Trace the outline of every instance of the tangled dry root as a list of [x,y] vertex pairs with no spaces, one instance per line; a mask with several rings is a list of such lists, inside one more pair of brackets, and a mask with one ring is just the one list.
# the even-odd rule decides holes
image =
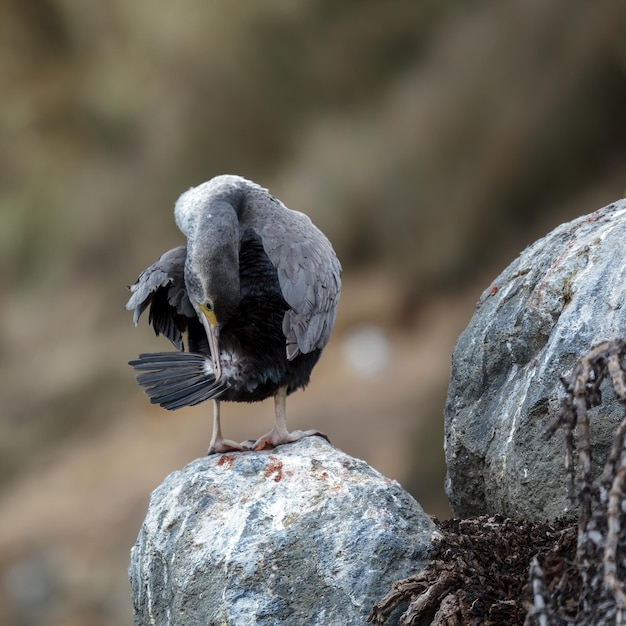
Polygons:
[[435,626],[449,626],[523,624],[531,598],[526,573],[530,559],[537,554],[545,571],[551,573],[563,563],[569,563],[567,570],[568,580],[561,580],[561,588],[546,584],[547,593],[561,596],[562,602],[570,606],[571,612],[576,609],[575,591],[580,588],[577,572],[572,566],[576,548],[576,524],[571,520],[557,520],[553,522],[518,521],[500,516],[482,516],[477,518],[438,522],[443,537],[435,546],[431,554],[431,565],[414,577],[395,583],[389,594],[375,606],[370,619],[374,624],[386,624],[393,611],[404,604],[404,612],[399,622],[404,626],[429,623]]

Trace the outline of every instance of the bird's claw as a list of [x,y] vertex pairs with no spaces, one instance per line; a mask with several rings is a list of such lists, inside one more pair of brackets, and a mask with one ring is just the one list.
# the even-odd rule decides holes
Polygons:
[[230,452],[241,452],[250,450],[252,448],[245,446],[246,442],[239,444],[234,441],[225,439],[219,439],[211,444],[208,448],[207,455]]
[[256,440],[249,449],[252,450],[257,451],[274,448],[281,445],[298,441],[306,437],[315,436],[320,436],[330,443],[329,437],[325,434],[316,430],[309,430],[305,431],[297,430],[286,433],[280,433],[273,429],[273,430]]

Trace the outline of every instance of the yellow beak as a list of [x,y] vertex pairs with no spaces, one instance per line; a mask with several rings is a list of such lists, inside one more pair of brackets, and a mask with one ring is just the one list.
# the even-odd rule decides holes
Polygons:
[[222,375],[220,359],[219,338],[219,328],[215,314],[213,310],[207,308],[204,304],[200,304],[199,307],[202,314],[200,320],[205,330],[207,337],[211,354],[211,359],[216,382],[220,380]]

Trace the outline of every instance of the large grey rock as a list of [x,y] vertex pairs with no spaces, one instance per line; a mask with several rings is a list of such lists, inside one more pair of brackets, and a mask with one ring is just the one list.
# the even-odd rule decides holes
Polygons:
[[[541,432],[557,411],[563,392],[559,379],[597,342],[626,335],[626,201],[622,200],[567,224],[563,224],[525,250],[481,295],[473,317],[454,348],[451,379],[445,409],[446,489],[456,516],[462,517],[492,513],[540,519],[574,512],[567,498],[563,470],[563,437],[560,432],[547,442]],[[623,409],[616,401],[610,388],[605,384],[602,405],[591,412],[592,453],[596,473],[606,457],[615,427],[623,416]]]
[[149,509],[131,557],[130,574],[136,624],[179,625],[364,625],[373,604],[388,592],[392,582],[422,568],[437,530],[418,504],[398,483],[385,478],[362,461],[347,456],[317,436],[267,452],[230,453],[198,459],[179,471],[173,472],[152,494]]

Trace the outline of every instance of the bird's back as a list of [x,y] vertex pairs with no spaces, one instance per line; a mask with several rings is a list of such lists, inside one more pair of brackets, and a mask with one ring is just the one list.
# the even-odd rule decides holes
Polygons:
[[276,269],[281,292],[289,307],[284,317],[283,331],[287,341],[287,353],[291,359],[301,352],[305,354],[314,349],[323,349],[328,342],[334,324],[341,287],[341,267],[330,241],[313,223],[306,214],[286,208],[284,204],[258,185],[251,183],[252,187],[243,200],[238,214],[242,229],[252,229],[259,237],[271,263]]

